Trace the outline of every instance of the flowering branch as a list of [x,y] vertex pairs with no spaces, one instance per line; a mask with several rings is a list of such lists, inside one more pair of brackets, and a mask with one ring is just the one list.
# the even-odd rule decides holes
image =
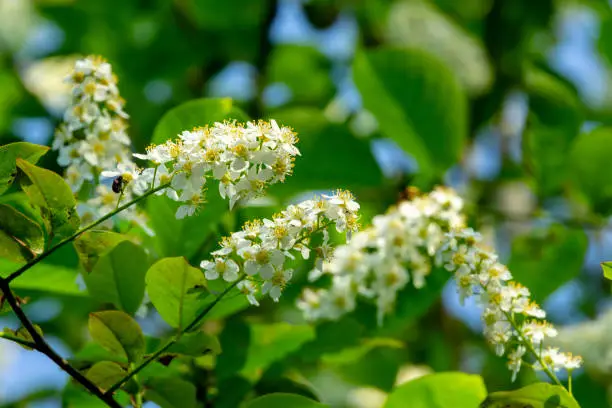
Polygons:
[[498,262],[497,254],[482,247],[480,235],[465,226],[462,200],[450,189],[439,188],[427,195],[419,196],[390,209],[386,214],[375,217],[372,226],[357,233],[347,245],[336,248],[333,258],[311,273],[311,278],[316,280],[322,273],[332,275],[332,286],[328,289],[305,289],[298,305],[308,319],[336,319],[343,314],[354,310],[358,296],[373,299],[378,307],[378,320],[381,325],[385,314],[392,310],[398,293],[411,279],[416,289],[424,286],[426,277],[434,268],[443,266],[454,275],[461,302],[467,297],[476,296],[483,308],[484,337],[494,346],[497,354],[501,356],[507,354],[509,367],[514,380],[522,365],[524,355],[528,350],[535,359],[534,369],[544,371],[556,384],[560,383],[554,372],[564,368],[569,372],[580,366],[582,359],[554,348],[543,348],[543,342],[546,337],[554,337],[557,333],[553,326],[544,320],[546,314],[531,298],[528,289],[513,281],[507,267]]
[[[293,270],[285,267],[286,262],[299,254],[304,260],[310,256],[311,249],[315,250],[318,266],[330,256],[332,249],[329,243],[329,229],[333,224],[338,232],[346,232],[348,239],[357,226],[359,205],[349,191],[338,191],[335,195],[309,200],[290,206],[270,219],[258,220],[246,224],[241,231],[232,234],[221,241],[221,249],[212,252],[213,260],[205,260],[199,265],[204,269],[206,280],[222,279],[228,282],[233,282],[245,273],[246,277],[237,287],[244,293],[251,304],[258,305],[257,294],[268,294],[277,303],[284,288],[292,278]],[[321,245],[316,248],[311,248],[311,238],[319,232],[323,237]]]
[[64,239],[47,250],[37,257],[31,260],[4,279],[9,282],[18,277],[32,267],[65,245],[74,240],[83,233],[93,228],[121,212],[137,203],[148,196],[166,188],[170,185],[168,183],[160,186],[153,188],[103,216],[97,220],[80,229],[72,235]]

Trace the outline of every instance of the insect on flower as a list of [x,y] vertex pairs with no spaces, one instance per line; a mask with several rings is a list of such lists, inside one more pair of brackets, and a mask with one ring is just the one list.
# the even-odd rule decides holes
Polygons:
[[111,187],[113,192],[118,194],[121,193],[125,185],[124,182],[123,177],[124,176],[120,175],[113,180],[112,187]]

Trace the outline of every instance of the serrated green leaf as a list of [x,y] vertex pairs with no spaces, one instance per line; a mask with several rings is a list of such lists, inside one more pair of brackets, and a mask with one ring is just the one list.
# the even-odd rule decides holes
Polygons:
[[245,113],[235,106],[230,98],[203,98],[186,102],[172,109],[165,113],[155,127],[151,141],[154,144],[159,144],[171,139],[175,139],[183,130],[190,130],[195,127],[211,125],[215,122],[234,119],[245,122],[248,118]]
[[295,408],[319,408],[330,407],[329,405],[323,404],[300,395],[295,394],[277,393],[269,394],[254,399],[246,404],[245,408],[284,408],[288,407]]
[[204,289],[206,284],[202,271],[193,267],[182,257],[164,258],[152,265],[147,272],[145,280],[147,292],[151,301],[163,319],[171,326],[179,329],[187,326],[204,306],[202,293],[198,289]]
[[162,408],[195,408],[196,404],[196,388],[193,384],[178,378],[171,377],[157,378],[154,377],[147,380],[145,384],[145,398],[157,404]]
[[127,375],[127,371],[122,368],[119,364],[109,361],[103,361],[95,364],[87,371],[86,377],[103,390],[107,390],[108,389]]
[[76,201],[70,188],[66,183],[61,176],[51,171],[33,165],[26,161],[21,159],[17,159],[17,166],[24,172],[27,177],[23,178],[21,182],[22,187],[34,205],[40,206],[43,217],[50,223],[52,233],[56,237],[63,237],[71,235],[78,229],[80,222],[76,209]]
[[588,239],[584,231],[566,227],[562,225],[555,224],[544,230],[535,230],[528,234],[515,237],[512,243],[511,257],[508,262],[508,266],[516,281],[527,287],[536,301],[541,304],[545,299],[549,295],[562,285],[579,275],[588,246]]
[[138,363],[144,354],[145,350],[145,340],[141,329],[137,322],[131,318],[128,314],[120,311],[103,311],[101,312],[91,313],[89,319],[89,330],[93,339],[103,347],[114,354],[122,358],[126,358],[130,363]]
[[568,392],[561,386],[553,385],[546,383],[535,383],[515,391],[509,391],[497,392],[490,394],[480,406],[480,408],[522,408],[526,406],[534,408],[580,408],[578,404]]
[[17,158],[20,158],[34,164],[50,149],[48,147],[24,142],[18,142],[0,146],[0,195],[4,193],[14,181],[17,174],[16,167],[16,162]]
[[486,389],[481,376],[454,372],[427,375],[400,385],[391,392],[383,408],[403,408],[409,406],[413,408],[475,408],[486,396]]
[[93,298],[101,302],[113,304],[117,308],[133,315],[138,309],[144,296],[145,286],[145,275],[149,265],[147,256],[143,249],[130,241],[122,241],[107,253],[101,256],[91,272],[85,275],[85,282],[89,292]]
[[21,242],[33,253],[38,255],[44,251],[45,240],[42,228],[35,220],[31,219],[15,208],[4,204],[0,204],[0,229]]
[[81,262],[84,268],[87,272],[91,272],[100,257],[108,252],[121,242],[129,239],[128,236],[110,231],[102,230],[89,230],[80,235],[74,242],[74,246]]
[[431,175],[438,171],[443,171],[456,163],[462,152],[467,133],[467,103],[464,91],[452,71],[435,57],[422,50],[379,49],[370,51],[361,52],[356,56],[353,67],[354,80],[362,96],[364,107],[376,117],[381,131],[385,136],[395,141],[418,162],[420,174]]

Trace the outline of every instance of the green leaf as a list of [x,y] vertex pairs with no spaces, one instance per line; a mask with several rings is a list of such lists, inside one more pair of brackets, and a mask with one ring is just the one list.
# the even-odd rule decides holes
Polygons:
[[170,377],[155,377],[147,380],[145,384],[145,398],[157,404],[162,408],[196,408],[196,388],[193,384],[178,378]]
[[216,355],[221,353],[221,346],[217,337],[201,331],[192,333],[188,333],[184,335],[173,345],[168,349],[168,353],[175,354],[179,354],[197,357],[202,355],[211,353]]
[[220,2],[216,0],[196,0],[183,2],[188,8],[188,15],[193,18],[199,27],[209,30],[234,30],[236,26],[242,30],[257,27],[265,18],[269,0],[260,0],[256,1],[246,0],[234,0],[230,3]]
[[612,166],[610,166],[610,157],[612,157],[612,128],[606,127],[599,127],[590,132],[582,133],[575,141],[571,149],[569,164],[573,182],[584,195],[588,198],[593,209],[603,214],[610,214],[612,210]]
[[[87,293],[79,288],[76,282],[78,274],[76,270],[62,266],[40,262],[18,278],[11,282],[11,287],[15,289],[23,289],[41,291],[47,293],[54,293],[62,295],[81,296],[87,295]],[[21,266],[19,263],[5,259],[0,259],[0,277],[7,277]],[[0,244],[0,252],[4,246]]]
[[546,383],[535,383],[515,391],[506,391],[491,393],[480,406],[480,408],[521,408],[528,406],[535,408],[580,408],[578,404],[566,390],[561,386],[553,385]]
[[89,230],[80,235],[74,242],[74,246],[81,262],[84,268],[87,272],[91,272],[101,256],[105,254],[114,248],[118,244],[129,239],[128,236],[105,230]]
[[200,289],[205,288],[206,283],[202,271],[193,267],[182,257],[161,259],[150,267],[146,275],[146,289],[151,301],[163,319],[171,326],[180,329],[188,325],[202,309],[204,303]]
[[[460,5],[455,3],[457,9],[447,13],[441,12],[432,2],[410,1],[397,2],[392,4],[389,11],[389,18],[386,27],[386,43],[395,46],[421,49],[431,53],[437,57],[449,67],[453,68],[454,73],[471,96],[480,96],[488,91],[493,81],[493,71],[485,48],[479,37],[472,34],[463,25],[458,23],[454,17],[463,13],[474,12],[474,2],[482,9],[484,3],[492,0],[463,0]],[[453,4],[453,0],[441,0]],[[487,13],[485,5],[483,12]]]
[[526,89],[529,97],[530,119],[523,140],[524,163],[537,182],[537,186],[541,195],[547,196],[559,193],[569,176],[569,153],[572,141],[578,136],[583,120],[582,108],[577,95],[569,86],[554,76],[536,68],[532,68],[527,71],[526,80]]
[[89,330],[93,339],[103,347],[112,353],[120,357],[125,357],[130,363],[138,363],[142,357],[145,351],[145,341],[140,327],[137,322],[124,312],[116,311],[103,311],[101,312],[91,313],[89,319]]
[[569,228],[555,224],[544,230],[536,230],[529,234],[518,236],[513,240],[511,254],[508,266],[516,281],[529,288],[535,300],[540,304],[554,291],[568,281],[579,275],[588,246],[588,238],[583,230]]
[[297,394],[273,393],[274,394],[269,394],[253,399],[245,405],[245,408],[284,408],[288,407],[295,408],[318,408],[329,407],[329,405],[323,404]]
[[4,193],[14,181],[17,174],[16,169],[16,162],[17,158],[20,158],[34,164],[50,149],[48,147],[24,142],[18,142],[0,146],[0,195]]
[[125,377],[128,373],[119,364],[109,361],[103,361],[95,364],[87,371],[86,377],[103,390],[106,390]]
[[247,352],[247,357],[240,373],[248,377],[264,370],[273,363],[280,360],[291,353],[297,350],[305,343],[315,338],[315,333],[314,328],[309,325],[295,325],[286,323],[260,324],[254,323],[250,325],[251,332],[250,341]]
[[291,104],[318,105],[322,107],[330,100],[334,93],[334,85],[330,75],[331,65],[329,59],[314,47],[306,45],[290,44],[280,44],[273,48],[269,56],[269,61],[266,71],[266,79],[268,84],[282,83],[291,90]]
[[[333,358],[334,362],[334,370],[345,380],[353,384],[365,386],[373,386],[387,392],[391,391],[395,383],[403,352],[400,348],[404,346],[400,342],[387,339],[372,339],[370,344],[365,343],[361,348],[346,349],[338,355]],[[325,359],[329,362],[329,356],[324,356]]]
[[0,258],[4,258],[7,260],[17,263],[25,263],[29,260],[33,258],[33,254],[28,252],[26,248],[19,243],[12,237],[6,233],[2,230],[0,230]]
[[467,132],[467,103],[464,91],[452,71],[435,57],[422,50],[377,49],[372,51],[361,52],[356,56],[353,67],[354,79],[363,99],[364,107],[376,117],[381,131],[385,136],[394,140],[418,161],[420,173],[431,176],[434,171],[443,171],[457,162],[462,152]]
[[164,197],[153,199],[147,201],[147,213],[150,218],[150,225],[155,232],[154,243],[161,255],[166,257],[173,256],[183,256],[189,259],[196,255],[209,240],[214,239],[214,233],[224,215],[229,212],[229,204],[219,196],[218,189],[209,186],[209,192],[206,197],[207,201],[198,213],[186,219],[176,219],[175,215],[177,208],[182,205]]
[[[25,340],[29,342],[34,343],[33,338],[26,328],[22,326],[15,331],[8,328],[4,328],[4,332],[8,333]],[[43,332],[39,325],[33,324],[34,328],[39,335],[43,337]],[[19,344],[20,346],[27,350],[31,350],[31,348],[27,346]]]
[[4,204],[0,204],[0,229],[17,240],[21,242],[33,253],[38,255],[44,251],[45,240],[42,228],[37,222],[15,208]]
[[111,303],[116,307],[130,314],[136,313],[143,299],[145,288],[145,275],[149,265],[147,255],[143,249],[130,241],[122,241],[107,253],[101,256],[99,260],[95,265],[91,273],[85,275],[85,282],[89,292],[93,298],[101,302]]
[[448,372],[428,375],[408,382],[396,387],[389,395],[383,408],[403,408],[409,406],[413,408],[475,408],[486,396],[486,388],[480,376],[455,372]]
[[612,280],[612,261],[607,261],[601,263],[602,270],[605,278]]
[[151,141],[154,144],[160,144],[170,139],[173,140],[184,130],[190,130],[195,127],[211,125],[215,122],[226,120],[236,119],[242,121],[249,120],[245,113],[235,106],[230,98],[203,98],[186,102],[172,109],[165,113],[155,127]]
[[369,141],[355,137],[349,130],[346,125],[332,124],[326,119],[321,111],[313,108],[300,107],[287,109],[275,112],[274,116],[278,122],[294,128],[300,139],[298,146],[301,152],[301,156],[295,163],[294,172],[289,182],[276,184],[270,188],[271,195],[278,191],[292,193],[298,191],[322,189],[335,189],[340,187],[352,190],[358,190],[365,187],[379,187],[383,182],[383,177],[380,169],[372,153]]
[[41,207],[43,218],[49,221],[53,235],[57,237],[63,237],[71,235],[78,229],[80,222],[76,209],[76,201],[70,188],[62,178],[61,176],[51,171],[33,165],[26,161],[21,159],[17,159],[17,166],[25,173],[27,177],[21,181],[22,187],[30,199],[33,204]]

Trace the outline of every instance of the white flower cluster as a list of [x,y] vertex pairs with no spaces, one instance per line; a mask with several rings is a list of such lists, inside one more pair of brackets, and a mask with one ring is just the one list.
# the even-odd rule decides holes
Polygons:
[[[237,286],[252,305],[258,305],[257,294],[268,294],[274,301],[278,301],[283,290],[292,277],[292,269],[286,268],[286,263],[297,255],[305,259],[309,258],[311,250],[315,251],[317,263],[323,263],[331,254],[331,247],[329,243],[329,229],[333,224],[338,232],[345,232],[348,238],[358,227],[358,213],[359,205],[349,191],[338,191],[336,194],[306,201],[290,206],[270,219],[259,220],[245,224],[243,230],[222,239],[220,249],[212,253],[213,259],[202,261],[200,266],[204,269],[206,279],[213,280],[221,278],[228,282],[241,279]],[[312,249],[312,239],[317,233],[322,237],[322,242]]]
[[463,202],[450,191],[443,189],[438,189],[429,195],[418,197],[411,201],[404,201],[384,215],[375,216],[371,227],[356,233],[348,244],[335,249],[333,259],[311,272],[309,277],[312,282],[325,273],[332,276],[332,284],[329,289],[305,290],[298,306],[309,320],[326,319],[335,319],[355,308],[357,295],[376,300],[379,322],[394,304],[397,293],[412,279],[414,286],[419,288],[424,285],[426,276],[432,271],[438,251],[448,241],[445,234],[465,224],[460,212]]
[[306,289],[297,304],[308,320],[335,319],[355,309],[357,296],[373,299],[377,305],[379,323],[392,308],[399,292],[411,279],[414,287],[421,288],[425,283],[425,279],[434,267],[444,267],[454,274],[461,300],[476,295],[483,307],[484,335],[500,355],[507,354],[513,379],[520,369],[525,351],[530,351],[538,361],[532,366],[539,370],[554,371],[564,368],[571,371],[581,365],[581,359],[553,348],[543,348],[543,339],[556,335],[556,330],[544,320],[545,312],[529,299],[529,290],[512,281],[512,276],[506,267],[498,262],[497,255],[480,246],[480,235],[467,227],[461,212],[463,201],[450,189],[438,188],[431,193],[401,203],[383,215],[375,217],[372,226],[357,233],[349,243],[335,249],[333,258],[324,263],[321,271],[316,270],[311,273],[313,280],[322,274],[332,275],[332,286],[327,289]]
[[[89,199],[79,203],[77,209],[83,223],[88,223],[114,210],[120,204],[131,200],[136,192],[127,178],[118,185],[121,192],[120,196],[108,186],[101,183],[101,177],[115,177],[120,174],[115,170],[128,168],[135,174],[135,165],[131,159],[130,140],[126,132],[128,115],[124,112],[124,101],[119,94],[116,77],[113,73],[111,65],[100,56],[89,56],[76,62],[72,74],[65,80],[72,85],[72,97],[71,104],[65,112],[63,123],[56,130],[52,148],[59,151],[58,164],[66,168],[65,179],[75,193],[79,192],[86,180],[93,188]],[[135,207],[131,207],[116,215],[120,218],[140,225],[147,233],[152,234],[146,223],[146,217]],[[109,228],[113,225],[112,219],[103,224]]]
[[273,119],[269,122],[261,120],[257,122],[248,122],[244,125],[233,122],[216,123],[212,126],[201,127],[182,132],[177,140],[147,147],[147,154],[133,154],[136,158],[152,161],[155,166],[138,173],[127,171],[123,173],[131,179],[138,179],[141,189],[151,184],[156,187],[169,183],[171,187],[158,192],[184,204],[176,211],[177,218],[193,215],[205,200],[204,189],[207,176],[218,180],[220,196],[228,199],[232,209],[238,200],[247,200],[261,194],[268,185],[284,181],[286,177],[292,173],[295,156],[300,154],[295,144],[298,140],[296,134],[289,127],[279,127]]
[[76,62],[74,71],[66,80],[72,84],[72,101],[65,113],[63,122],[56,131],[52,147],[59,152],[58,163],[63,167],[68,167],[66,171],[66,179],[73,191],[78,192],[86,179],[97,184],[97,179],[104,170],[116,169],[118,163],[127,163],[131,162],[130,140],[126,132],[128,115],[123,110],[124,101],[119,94],[116,77],[112,72],[111,65],[100,57],[90,56]]
[[512,372],[512,379],[515,379],[523,363],[524,355],[529,351],[537,361],[531,366],[536,370],[543,370],[550,373],[565,369],[569,372],[581,366],[582,357],[560,352],[558,348],[544,346],[546,339],[557,336],[557,330],[545,320],[546,314],[530,297],[529,289],[512,280],[512,275],[505,265],[499,263],[497,255],[480,245],[481,236],[469,228],[448,233],[448,241],[441,252],[445,261],[445,268],[454,274],[460,297],[476,296],[483,309],[482,319],[484,326],[484,334],[489,343],[493,345],[499,356],[506,355],[508,359],[508,367]]

